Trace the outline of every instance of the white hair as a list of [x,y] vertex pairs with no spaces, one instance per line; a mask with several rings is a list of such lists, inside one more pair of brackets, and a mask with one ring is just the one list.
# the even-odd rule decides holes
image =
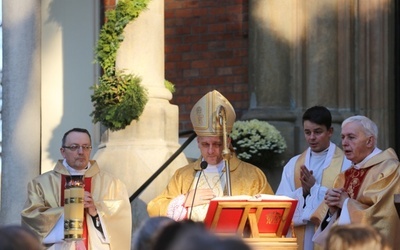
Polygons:
[[368,136],[370,136],[374,137],[375,145],[376,147],[378,136],[378,128],[376,124],[371,120],[368,118],[364,116],[358,115],[354,116],[352,116],[344,120],[341,126],[343,128],[346,124],[351,123],[356,123],[360,125],[361,125],[362,128],[364,133]]

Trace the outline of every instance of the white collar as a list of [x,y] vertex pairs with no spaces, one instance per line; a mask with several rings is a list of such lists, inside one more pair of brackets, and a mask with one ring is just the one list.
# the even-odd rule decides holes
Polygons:
[[380,153],[381,152],[383,151],[381,150],[380,149],[375,147],[375,148],[368,156],[364,158],[365,159],[360,162],[361,163],[355,164],[353,163],[355,169],[359,169],[364,165],[365,165],[366,162],[374,156]]
[[[223,159],[222,161],[215,165],[208,164],[207,168],[203,171],[208,172],[222,172],[222,170],[225,166],[224,161]],[[204,158],[201,160],[204,161]]]
[[310,154],[313,156],[324,156],[324,155],[326,156],[329,150],[329,146],[328,148],[320,152],[315,152],[311,150],[310,149]]
[[90,162],[88,162],[88,164],[85,168],[81,170],[77,170],[68,165],[67,161],[66,160],[66,159],[63,160],[63,164],[67,169],[67,170],[70,174],[71,176],[78,175],[84,175],[85,173],[91,166]]

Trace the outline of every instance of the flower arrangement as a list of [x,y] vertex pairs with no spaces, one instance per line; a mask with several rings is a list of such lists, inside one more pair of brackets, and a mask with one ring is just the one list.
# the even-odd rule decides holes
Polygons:
[[235,121],[230,137],[232,138],[232,144],[237,154],[238,158],[256,165],[264,162],[271,161],[271,157],[273,157],[284,152],[287,147],[286,142],[280,132],[272,125],[265,121],[260,121],[256,119],[246,121]]

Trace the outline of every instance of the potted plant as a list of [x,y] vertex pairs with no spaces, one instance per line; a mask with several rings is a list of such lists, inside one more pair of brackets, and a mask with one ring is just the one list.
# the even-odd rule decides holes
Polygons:
[[232,138],[232,145],[239,159],[248,162],[261,168],[270,165],[276,165],[277,156],[283,153],[287,147],[286,142],[280,132],[272,125],[265,121],[262,121],[255,119],[247,121],[235,121],[230,137]]

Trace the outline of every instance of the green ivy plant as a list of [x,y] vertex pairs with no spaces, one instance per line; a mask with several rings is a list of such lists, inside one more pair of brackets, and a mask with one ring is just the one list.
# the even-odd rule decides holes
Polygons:
[[175,85],[169,81],[167,80],[165,80],[164,84],[166,88],[167,89],[172,93],[176,92],[175,91]]
[[106,11],[107,22],[102,27],[97,45],[95,49],[96,61],[101,67],[103,74],[100,78],[98,83],[91,87],[94,91],[91,100],[94,106],[94,111],[90,114],[93,118],[93,122],[99,122],[108,127],[110,130],[115,131],[123,129],[134,120],[138,120],[143,111],[148,100],[147,91],[140,83],[141,81],[140,77],[135,76],[131,74],[126,74],[121,70],[117,70],[115,65],[116,59],[116,55],[121,43],[124,39],[123,32],[127,24],[138,17],[141,12],[146,9],[150,0],[119,0],[115,9]]

